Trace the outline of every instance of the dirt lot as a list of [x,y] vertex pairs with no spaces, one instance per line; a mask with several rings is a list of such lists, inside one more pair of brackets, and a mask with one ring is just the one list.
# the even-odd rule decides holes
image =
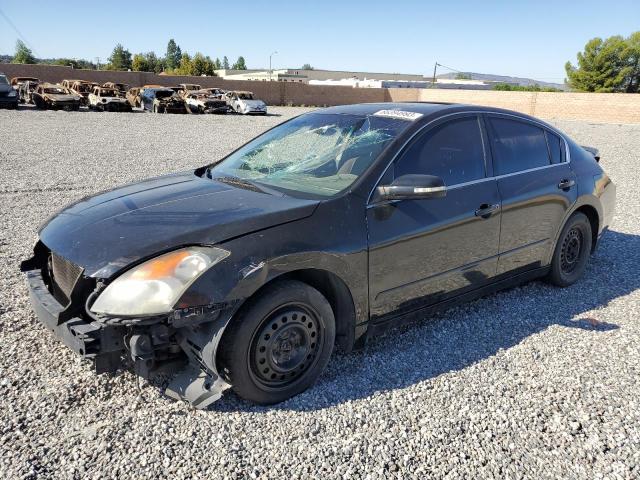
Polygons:
[[573,122],[556,123],[580,143],[601,148],[602,163],[619,188],[616,218],[582,281],[569,289],[557,289],[538,282],[485,298],[377,339],[363,351],[335,356],[319,383],[304,394],[272,408],[256,407],[230,393],[207,411],[197,411],[163,397],[152,385],[138,386],[135,376],[125,373],[112,378],[96,375],[39,326],[32,312],[17,264],[29,254],[39,224],[58,209],[80,197],[146,177],[199,166],[220,157],[263,130],[305,109],[271,108],[276,115],[260,118],[131,114],[0,111],[0,424],[0,478],[395,478],[456,477],[479,478],[640,478],[640,125],[601,125]]

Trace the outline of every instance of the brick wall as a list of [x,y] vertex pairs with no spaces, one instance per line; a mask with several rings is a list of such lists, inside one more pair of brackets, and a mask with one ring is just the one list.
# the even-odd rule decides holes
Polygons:
[[250,90],[269,105],[305,105],[318,106],[368,102],[413,101],[437,101],[492,106],[514,110],[543,118],[581,120],[611,123],[640,123],[640,94],[602,94],[580,93],[482,91],[476,90],[412,89],[397,88],[387,89],[362,89],[345,86],[322,86],[280,82],[226,81],[218,77],[165,76],[142,72],[76,70],[64,66],[0,64],[0,71],[9,76],[33,76],[49,82],[59,82],[65,79],[82,79],[103,83],[108,81],[121,82],[134,86],[157,84],[172,86],[182,83],[197,83],[207,87],[218,87],[227,89]]

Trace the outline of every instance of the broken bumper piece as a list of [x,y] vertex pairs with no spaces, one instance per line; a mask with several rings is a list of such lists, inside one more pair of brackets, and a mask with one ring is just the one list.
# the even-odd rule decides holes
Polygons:
[[39,321],[69,348],[84,359],[92,361],[95,367],[96,373],[114,372],[122,363],[121,358],[124,350],[123,339],[125,332],[122,327],[112,326],[105,326],[95,321],[89,322],[77,317],[72,318],[66,321],[59,322],[60,316],[64,309],[48,290],[39,271],[35,270],[26,272],[31,303]]
[[[171,324],[127,324],[104,322],[96,320],[86,321],[80,314],[65,321],[64,308],[48,290],[40,270],[30,270],[26,272],[31,303],[39,321],[65,345],[82,358],[93,363],[96,373],[112,373],[119,369],[132,369],[137,374],[149,379],[156,373],[175,374],[165,392],[170,398],[187,401],[195,408],[201,409],[206,408],[221,397],[223,391],[230,386],[218,376],[214,361],[216,348],[229,316],[220,314],[218,309],[215,316],[207,309],[192,315],[182,315],[171,319]],[[215,320],[203,325],[204,316]]]

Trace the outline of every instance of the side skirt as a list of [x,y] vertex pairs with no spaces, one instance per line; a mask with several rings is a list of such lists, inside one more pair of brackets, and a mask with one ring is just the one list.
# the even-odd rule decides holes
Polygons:
[[519,285],[544,276],[550,271],[550,266],[546,266],[508,277],[485,286],[459,295],[443,301],[423,307],[395,316],[386,318],[379,321],[370,323],[367,330],[364,343],[371,338],[383,334],[393,328],[420,320],[422,316],[427,316],[494,293],[504,289],[514,287]]

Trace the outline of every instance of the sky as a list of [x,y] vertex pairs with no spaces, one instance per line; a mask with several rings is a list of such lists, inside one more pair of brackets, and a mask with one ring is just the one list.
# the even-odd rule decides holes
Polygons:
[[[575,63],[576,55],[590,38],[619,34],[625,36],[640,29],[640,0],[619,0],[609,3],[603,1],[541,0],[535,2],[480,0],[436,1],[284,0],[228,2],[206,1],[159,1],[130,4],[126,2],[99,2],[94,10],[91,2],[71,0],[56,2],[31,0],[27,11],[24,0],[0,0],[0,54],[13,54],[18,32],[39,58],[64,57],[106,61],[116,43],[120,43],[132,53],[152,51],[164,55],[169,38],[174,38],[182,50],[192,54],[199,51],[214,58],[226,55],[232,63],[241,54],[250,68],[268,68],[270,55],[273,51],[273,68],[295,68],[307,63],[321,69],[425,74],[431,76],[436,61],[455,70],[518,76],[559,83],[565,79],[564,65],[568,59]],[[446,73],[447,69],[439,66],[438,73]]]

